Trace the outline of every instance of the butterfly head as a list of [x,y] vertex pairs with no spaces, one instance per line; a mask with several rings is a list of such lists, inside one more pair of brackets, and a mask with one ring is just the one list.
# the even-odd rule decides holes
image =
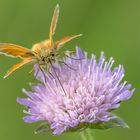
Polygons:
[[50,45],[50,41],[49,40],[45,40],[45,41],[38,43],[34,45],[33,44],[32,50],[36,55],[37,60],[39,64],[44,65],[42,64],[47,64],[51,62],[54,63],[56,59],[56,51],[53,47],[53,46]]

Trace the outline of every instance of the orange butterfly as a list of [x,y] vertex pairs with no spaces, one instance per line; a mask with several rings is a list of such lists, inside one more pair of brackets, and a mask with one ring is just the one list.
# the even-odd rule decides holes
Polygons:
[[37,63],[39,67],[41,69],[45,67],[47,68],[47,70],[50,68],[51,64],[56,62],[57,61],[58,49],[66,43],[77,37],[81,36],[81,34],[69,36],[63,38],[58,41],[54,42],[53,40],[53,36],[55,32],[57,22],[59,14],[59,5],[57,4],[55,9],[54,12],[51,23],[50,27],[49,38],[50,39],[45,40],[34,45],[33,46],[31,49],[25,48],[21,46],[13,44],[4,43],[0,43],[0,53],[2,53],[9,56],[14,57],[18,57],[22,59],[23,61],[19,63],[14,65],[6,74],[4,77],[5,78],[7,77],[16,70],[25,65],[25,64],[32,63]]

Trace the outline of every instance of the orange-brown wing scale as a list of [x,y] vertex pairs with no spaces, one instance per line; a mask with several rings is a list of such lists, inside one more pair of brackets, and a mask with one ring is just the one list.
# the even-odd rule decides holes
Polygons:
[[6,55],[8,55],[14,57],[27,58],[35,56],[34,55],[34,54],[31,50],[14,44],[1,43],[3,44],[0,44],[0,53],[2,53]]
[[53,36],[55,32],[56,26],[58,20],[59,12],[59,5],[57,4],[55,9],[54,12],[51,23],[50,30],[49,38],[50,40],[50,47],[52,47],[53,40],[52,37]]
[[74,39],[75,38],[82,36],[82,34],[77,34],[79,35],[67,36],[63,38],[58,41],[55,42],[55,49],[57,49],[64,45],[66,43]]
[[11,67],[11,68],[6,74],[4,77],[5,79],[7,77],[15,71],[21,67],[28,63],[33,62],[33,59],[24,59],[22,62],[18,63]]
[[0,53],[2,53],[9,56],[14,57],[19,57],[23,59],[23,61],[19,63],[14,65],[6,74],[4,77],[5,78],[7,77],[16,70],[28,63],[32,62],[36,60],[35,58],[35,54],[29,49],[13,44],[1,43],[0,46]]

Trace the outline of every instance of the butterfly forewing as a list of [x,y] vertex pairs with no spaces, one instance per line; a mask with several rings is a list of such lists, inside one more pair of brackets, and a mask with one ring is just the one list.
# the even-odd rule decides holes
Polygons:
[[34,55],[34,53],[29,49],[22,47],[18,45],[12,44],[11,44],[4,43],[0,44],[0,53],[2,53],[6,55],[12,56],[13,57],[17,57],[24,58],[33,57]]
[[55,9],[54,12],[51,23],[50,28],[50,32],[49,36],[50,42],[51,43],[50,46],[52,47],[53,40],[52,37],[53,36],[55,32],[56,26],[58,20],[59,14],[59,5],[57,4]]
[[82,34],[80,34],[76,35],[68,36],[64,37],[58,41],[55,42],[55,49],[57,49],[64,45],[66,43],[74,39],[75,38],[82,36]]

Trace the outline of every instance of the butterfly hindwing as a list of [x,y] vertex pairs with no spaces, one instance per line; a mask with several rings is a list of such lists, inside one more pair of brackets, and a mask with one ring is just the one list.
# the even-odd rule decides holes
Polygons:
[[8,71],[4,77],[5,79],[7,77],[15,71],[26,64],[29,63],[33,62],[33,59],[24,59],[23,61],[12,66],[10,70]]

